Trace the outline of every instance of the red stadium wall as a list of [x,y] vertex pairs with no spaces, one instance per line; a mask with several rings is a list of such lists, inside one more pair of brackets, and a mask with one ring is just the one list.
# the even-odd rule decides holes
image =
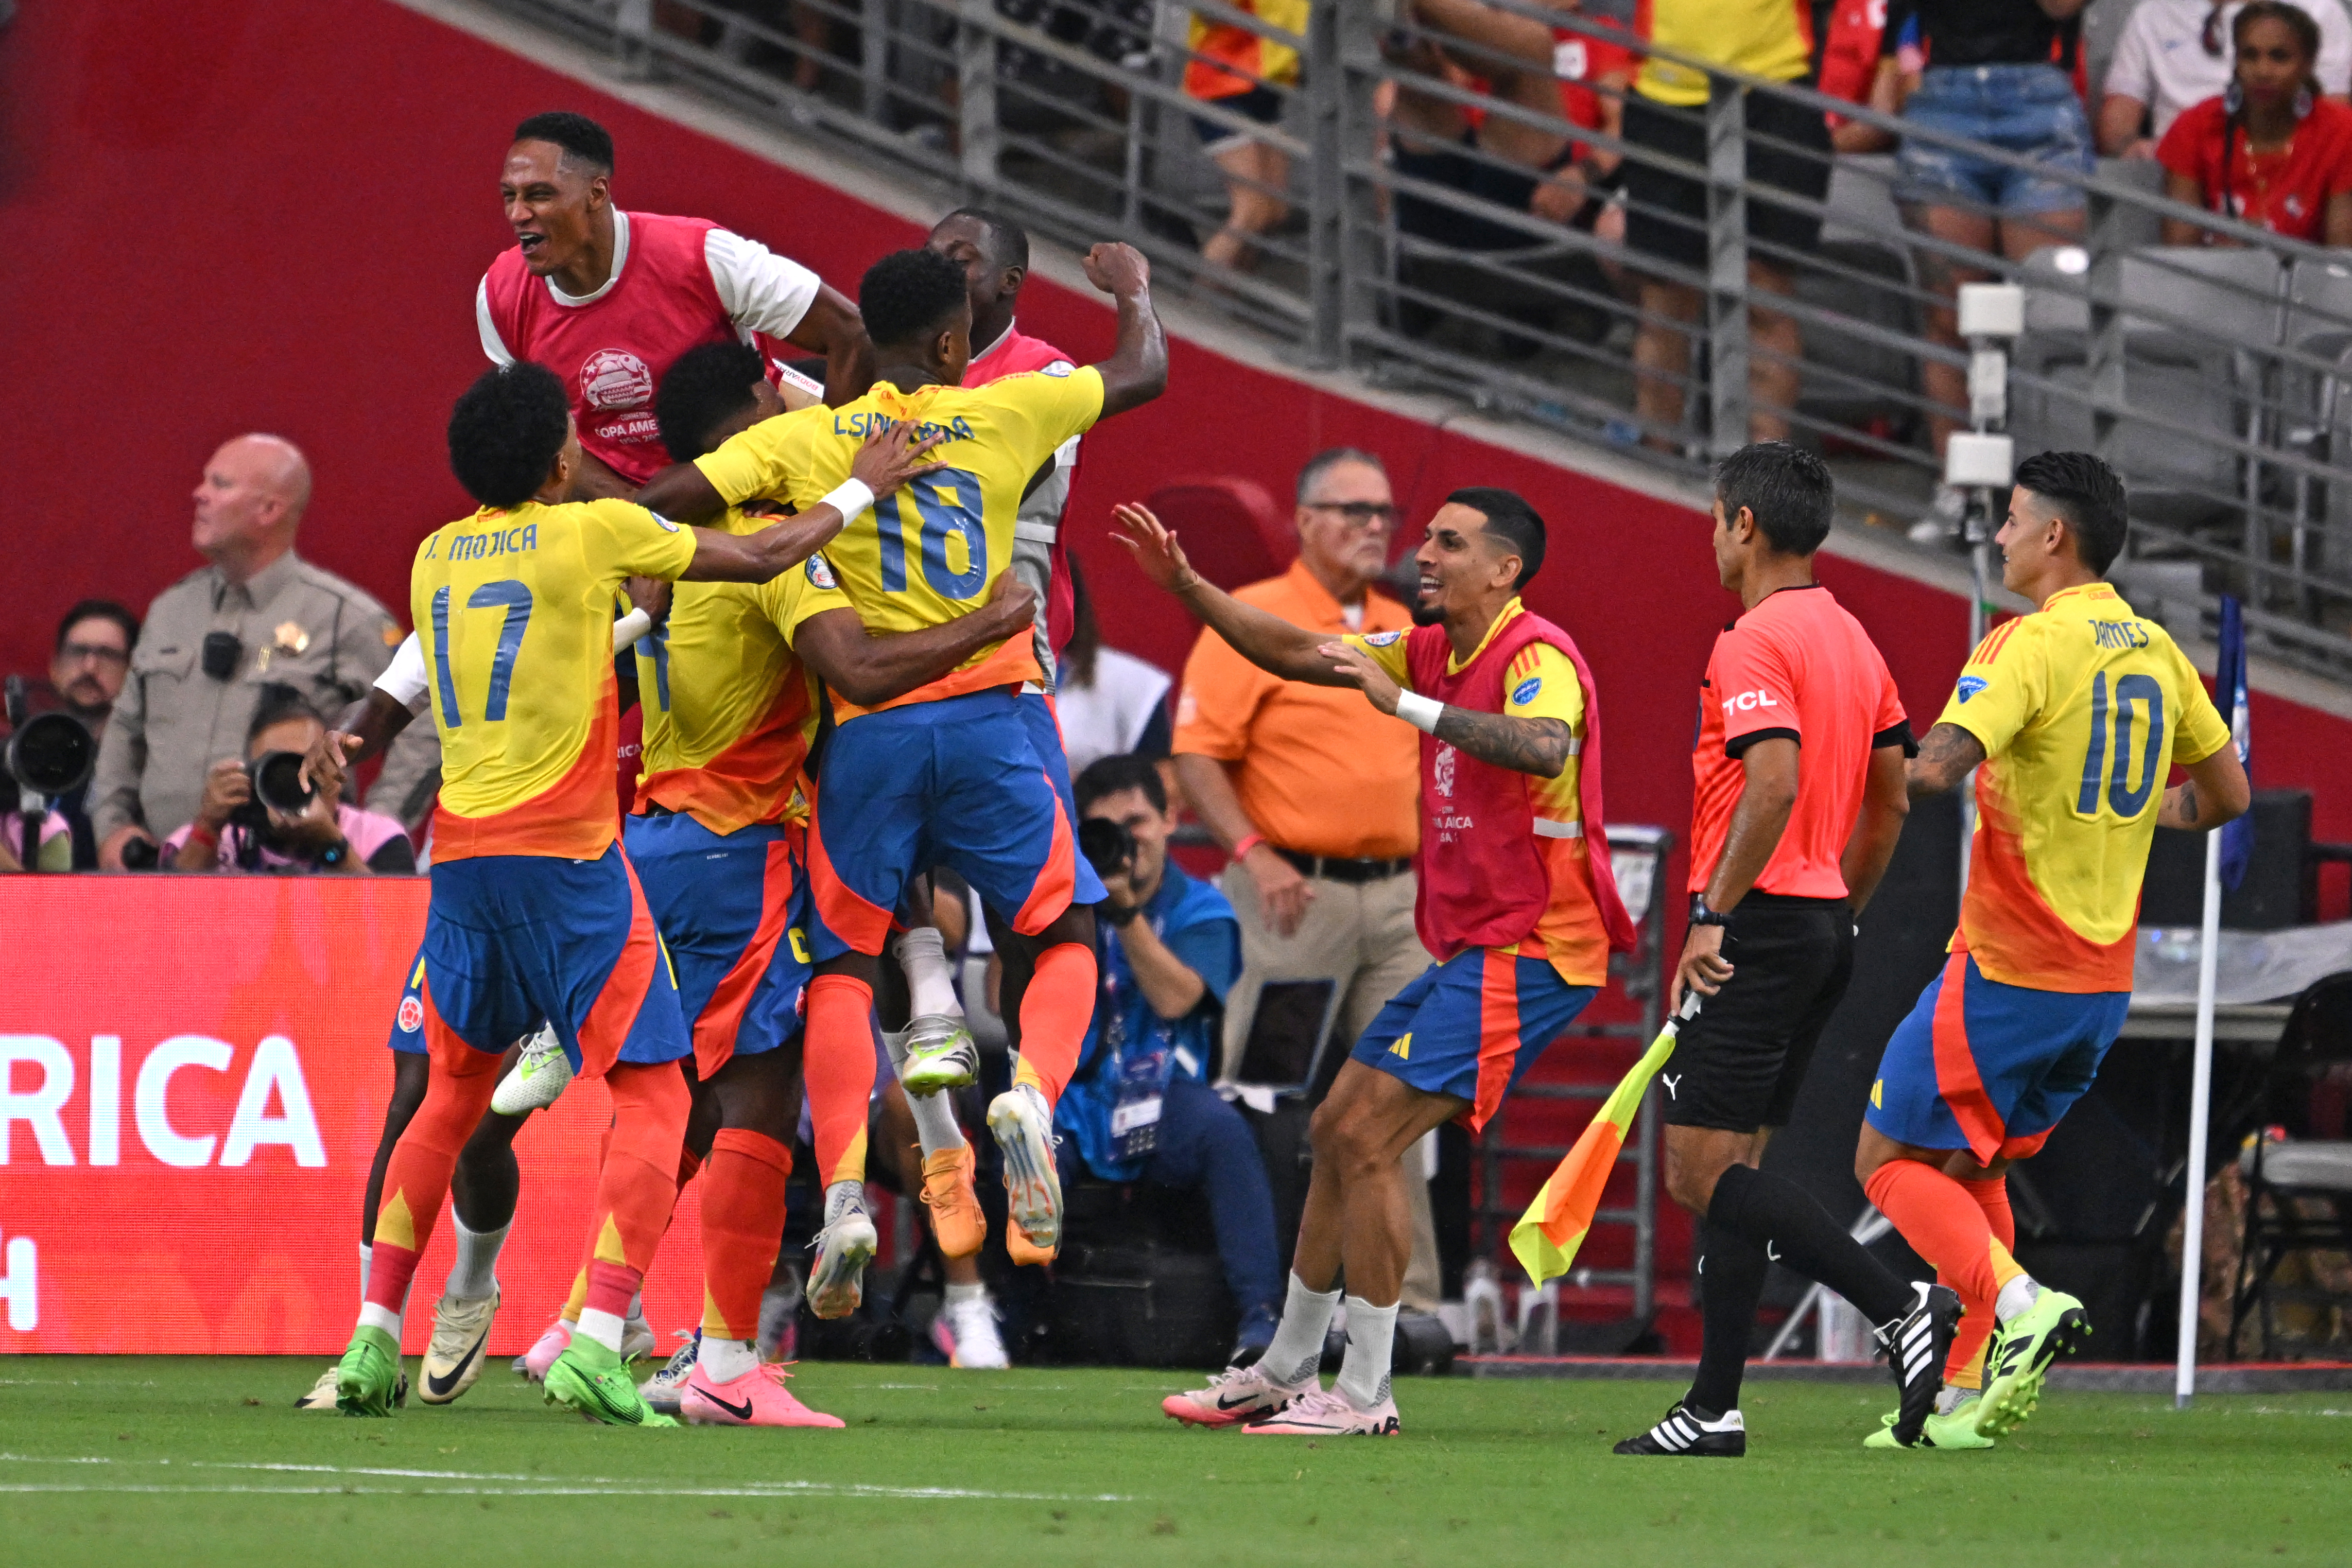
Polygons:
[[[12,612],[0,629],[0,668],[40,669],[54,617],[82,595],[118,596],[136,608],[198,562],[185,544],[190,487],[213,445],[245,429],[277,430],[306,447],[318,472],[304,553],[368,586],[404,616],[406,564],[418,538],[469,507],[446,471],[440,436],[450,399],[482,366],[470,307],[477,278],[507,237],[493,193],[499,154],[518,118],[559,105],[592,112],[615,132],[625,205],[713,217],[803,259],[845,290],[876,254],[917,240],[918,228],[831,189],[381,0],[87,0],[25,7],[0,42],[0,272],[18,381],[0,436]],[[1175,602],[1147,590],[1105,534],[1107,507],[1188,472],[1230,471],[1282,493],[1305,455],[1342,442],[1384,454],[1413,519],[1459,484],[1508,485],[1529,495],[1552,524],[1551,562],[1531,600],[1579,636],[1604,694],[1609,810],[1615,820],[1686,826],[1695,690],[1712,633],[1734,606],[1714,585],[1703,517],[1528,455],[1319,391],[1178,342],[1170,395],[1088,441],[1071,528],[1115,643],[1175,669],[1195,632]],[[1828,560],[1823,574],[1879,640],[1915,716],[1933,716],[1957,671],[1966,620],[1960,599],[1861,565]],[[2352,725],[2258,695],[2262,781],[2315,788],[2320,836],[2352,840],[2352,795],[2331,772],[2352,749]],[[1112,319],[1101,301],[1040,280],[1031,285],[1022,324],[1087,359],[1108,351]],[[366,1051],[394,992],[383,993],[352,1039]],[[347,1064],[373,1096],[382,1063],[362,1054]],[[2329,913],[2345,912],[2342,880],[2328,884]]]

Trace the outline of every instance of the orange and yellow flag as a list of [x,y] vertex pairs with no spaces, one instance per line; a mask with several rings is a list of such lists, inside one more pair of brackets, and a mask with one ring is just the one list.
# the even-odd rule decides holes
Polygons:
[[1509,1236],[1510,1247],[1536,1285],[1567,1273],[1589,1229],[1650,1081],[1672,1055],[1679,1023],[1670,1019],[1640,1060],[1622,1080],[1558,1167],[1551,1174]]

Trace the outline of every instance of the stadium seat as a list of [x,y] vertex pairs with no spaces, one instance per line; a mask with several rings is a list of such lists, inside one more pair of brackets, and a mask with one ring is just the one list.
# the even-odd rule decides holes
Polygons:
[[[2276,256],[2256,250],[2156,247],[2123,256],[2120,296],[2134,307],[2126,319],[2125,401],[2133,409],[2160,410],[2168,423],[2160,426],[2127,413],[2122,416],[2116,465],[2132,476],[2133,512],[2141,519],[2188,528],[2241,512],[2258,477],[2229,444],[2200,441],[2173,426],[2203,427],[2237,438],[2260,438],[2259,403],[2267,364],[2260,350],[2282,340],[2284,277]],[[2027,292],[2025,329],[2014,350],[2010,426],[2021,450],[2094,448],[2086,256],[2080,246],[2038,250],[2019,269]]]
[[1213,583],[1227,591],[1281,573],[1297,555],[1297,541],[1286,516],[1267,489],[1254,481],[1229,476],[1181,476],[1149,495],[1145,504],[1168,528],[1178,532],[1195,568]]
[[[2097,161],[2096,172],[2101,179],[2126,185],[2149,197],[2160,197],[2164,192],[2164,166],[2151,160],[2103,158]],[[2134,249],[2160,244],[2161,220],[2152,207],[2134,204],[2116,213],[2109,242]]]
[[[2236,1357],[2241,1329],[2250,1312],[2260,1316],[2263,1359],[2275,1356],[2274,1300],[2339,1308],[2352,1302],[2310,1287],[2280,1285],[2274,1276],[2289,1254],[2352,1250],[2352,1145],[2339,1124],[2336,1138],[2299,1138],[2277,1144],[2259,1135],[2240,1163],[2248,1183],[2242,1251],[2233,1292],[2228,1354]],[[2271,1067],[2272,1112],[2307,1132],[2320,1132],[2316,1090],[2352,1069],[2352,971],[2326,977],[2305,989],[2294,1006]],[[2336,1120],[2343,1116],[2340,1090],[2335,1096]]]

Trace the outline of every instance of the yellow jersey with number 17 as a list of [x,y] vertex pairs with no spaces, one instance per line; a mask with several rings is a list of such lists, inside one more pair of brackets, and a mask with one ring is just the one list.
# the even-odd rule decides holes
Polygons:
[[425,538],[412,568],[412,617],[421,634],[442,758],[442,783],[433,831],[436,860],[511,854],[590,859],[601,856],[618,834],[612,796],[618,719],[611,628],[619,588],[631,574],[675,580],[694,559],[693,536],[630,502],[601,500],[552,506],[529,502],[510,510],[483,509]]
[[[1021,500],[1032,478],[1070,438],[1089,429],[1101,413],[1104,386],[1097,370],[1057,365],[971,388],[928,385],[908,392],[884,382],[838,410],[814,408],[761,422],[696,461],[698,468],[730,506],[757,497],[783,500],[804,511],[848,477],[857,451],[870,433],[909,422],[947,437],[930,455],[947,465],[884,497],[824,548],[840,586],[872,632],[887,633],[945,623],[981,606],[1011,560]],[[1023,633],[982,651],[947,676],[883,706],[941,699],[1004,685],[1044,680],[1030,637]],[[845,719],[862,710],[838,701],[835,711]]]
[[2054,593],[2038,612],[1996,627],[1973,652],[1938,722],[1966,729],[1982,743],[1988,760],[1979,771],[1969,877],[1951,951],[1970,953],[1985,976],[2008,985],[2069,993],[2129,991],[2133,975],[2133,939],[2149,843],[2170,767],[2201,762],[2231,742],[2230,731],[2189,661],[2161,627],[2139,618],[2109,584],[2095,581]]

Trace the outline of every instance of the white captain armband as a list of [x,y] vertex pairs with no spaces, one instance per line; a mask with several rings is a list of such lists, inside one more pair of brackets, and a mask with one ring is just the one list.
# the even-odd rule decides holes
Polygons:
[[845,528],[855,522],[860,515],[872,506],[875,498],[873,492],[862,482],[853,477],[845,480],[822,498],[821,504],[832,506],[838,513]]
[[613,648],[616,655],[637,642],[652,630],[652,618],[644,609],[633,609],[613,623]]
[[1400,693],[1395,715],[1426,733],[1433,735],[1445,705],[1416,693],[1406,691]]

